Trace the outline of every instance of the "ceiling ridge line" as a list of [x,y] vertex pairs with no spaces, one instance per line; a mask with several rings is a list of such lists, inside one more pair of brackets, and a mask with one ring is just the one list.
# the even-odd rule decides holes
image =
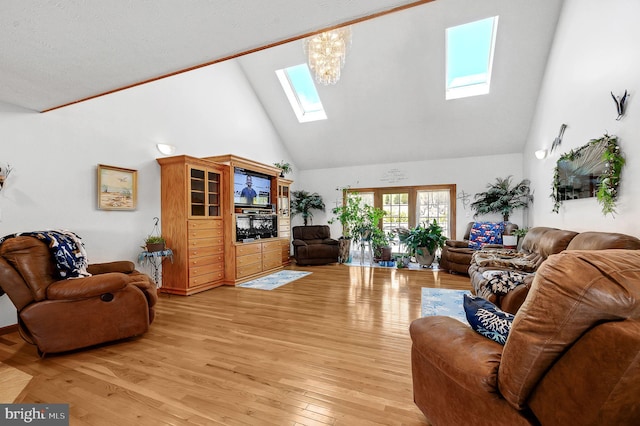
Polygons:
[[436,0],[419,0],[414,2],[394,7],[341,23],[314,31],[291,37],[275,42],[229,55],[200,64],[168,73],[101,93],[42,110],[40,113],[45,113],[101,97],[167,78],[233,59],[250,54],[306,38],[310,36],[334,29],[355,24],[405,10],[435,1]]

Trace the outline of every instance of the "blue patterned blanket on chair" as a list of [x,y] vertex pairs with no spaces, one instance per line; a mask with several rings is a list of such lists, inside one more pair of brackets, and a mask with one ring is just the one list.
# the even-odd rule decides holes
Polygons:
[[7,239],[19,236],[28,236],[37,238],[47,244],[54,260],[60,278],[74,278],[92,276],[87,270],[88,262],[84,247],[79,237],[74,232],[63,230],[46,230],[48,231],[29,232],[25,232],[8,235],[0,239],[0,245]]

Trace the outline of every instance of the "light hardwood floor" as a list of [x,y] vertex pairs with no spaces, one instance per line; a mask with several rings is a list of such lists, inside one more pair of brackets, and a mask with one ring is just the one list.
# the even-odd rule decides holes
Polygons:
[[426,425],[426,419],[413,403],[408,328],[411,321],[420,317],[420,287],[470,289],[469,278],[432,271],[418,271],[328,265],[293,269],[312,271],[310,275],[272,291],[222,287],[187,297],[161,295],[156,320],[143,337],[66,354],[38,358],[35,347],[23,342],[17,333],[0,336],[0,363],[33,377],[13,403],[70,403],[70,425],[180,425],[184,424],[267,425]]

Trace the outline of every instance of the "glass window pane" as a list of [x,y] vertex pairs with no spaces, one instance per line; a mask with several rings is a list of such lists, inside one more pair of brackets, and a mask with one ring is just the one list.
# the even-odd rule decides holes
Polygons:
[[313,121],[327,119],[326,114],[307,64],[301,64],[278,70],[276,70],[276,74],[294,112],[300,123]]
[[446,33],[446,99],[452,99],[489,93],[491,74],[498,20],[498,16],[493,17],[453,27],[447,28]]
[[450,195],[448,190],[435,190],[433,191],[418,191],[417,204],[417,218],[418,224],[426,224],[430,223],[435,219],[442,228],[444,235],[450,238]]

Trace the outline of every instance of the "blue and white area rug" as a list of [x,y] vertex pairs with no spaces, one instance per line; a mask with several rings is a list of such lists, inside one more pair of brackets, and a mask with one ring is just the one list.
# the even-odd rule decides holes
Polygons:
[[471,292],[464,290],[458,290],[434,288],[427,288],[423,287],[421,290],[421,317],[438,315],[449,316],[458,320],[468,325],[468,323],[463,306],[463,295]]
[[284,270],[260,278],[237,285],[238,287],[266,290],[272,290],[308,275],[312,272]]

